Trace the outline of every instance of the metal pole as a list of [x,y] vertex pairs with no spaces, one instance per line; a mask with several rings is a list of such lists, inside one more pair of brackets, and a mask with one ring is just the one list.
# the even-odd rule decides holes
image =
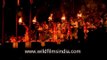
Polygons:
[[[31,5],[32,7],[33,0],[29,0],[30,2],[30,15],[29,26],[29,37],[32,37],[31,36],[31,32],[30,34],[31,30],[32,18]],[[28,38],[30,39],[32,38]]]
[[31,19],[32,15],[31,8],[33,1],[34,0],[30,0],[30,16],[29,25],[29,29],[31,26]]
[[18,31],[18,20],[17,11],[17,7],[20,6],[20,0],[17,0],[16,11],[16,39],[17,41]]
[[17,41],[18,29],[18,25],[17,20],[18,22],[17,17],[17,10],[16,13],[16,39]]
[[2,8],[2,45],[4,42],[4,8]]
[[30,8],[30,15],[29,26],[29,30],[31,27],[31,6]]
[[5,4],[5,0],[2,0],[3,5],[2,6],[2,44],[4,44],[4,10]]

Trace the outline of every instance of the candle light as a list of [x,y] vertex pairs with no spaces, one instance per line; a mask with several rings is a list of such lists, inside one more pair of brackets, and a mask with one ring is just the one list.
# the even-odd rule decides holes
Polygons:
[[61,19],[63,22],[66,18],[64,14],[61,18]]
[[32,21],[34,25],[37,21],[36,18],[36,15]]
[[82,17],[82,14],[81,13],[76,15],[79,17]]
[[48,19],[50,19],[47,21],[52,21],[53,17],[52,19],[53,15],[52,13],[51,13]]
[[18,22],[19,22],[20,25],[23,21],[22,22],[22,17],[20,17]]
[[80,10],[79,13],[77,15],[78,18],[81,18],[82,16],[82,14]]

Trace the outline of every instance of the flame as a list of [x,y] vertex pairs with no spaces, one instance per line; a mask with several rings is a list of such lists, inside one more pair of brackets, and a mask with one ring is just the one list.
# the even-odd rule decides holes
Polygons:
[[66,18],[64,14],[61,18],[61,20],[65,20]]
[[40,31],[44,30],[43,29],[41,26],[37,29]]
[[37,21],[36,18],[36,15],[32,21],[34,25]]
[[82,13],[78,13],[80,14],[77,14],[77,17],[82,17]]
[[48,21],[52,21],[53,17],[52,19],[53,15],[52,13],[51,13],[48,19],[50,20]]
[[50,20],[48,21],[52,21],[52,17],[47,18]]
[[18,48],[18,42],[13,42],[13,48]]
[[19,25],[20,24],[23,22],[21,17],[20,16],[18,23],[19,21]]
[[13,36],[11,36],[10,39],[11,43],[16,42],[16,38]]

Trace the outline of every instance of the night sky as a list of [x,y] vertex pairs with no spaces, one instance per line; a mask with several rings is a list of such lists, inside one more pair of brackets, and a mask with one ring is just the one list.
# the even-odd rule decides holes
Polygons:
[[[4,25],[5,36],[8,36],[15,35],[15,25],[16,25],[15,21],[16,17],[15,19],[16,14],[16,10],[20,9],[18,10],[22,9],[25,23],[28,24],[29,22],[28,23],[29,19],[29,17],[30,7],[32,11],[32,19],[35,15],[37,16],[37,20],[40,22],[45,21],[47,20],[49,15],[51,14],[49,13],[53,13],[57,15],[56,16],[55,18],[60,18],[58,17],[62,15],[61,12],[61,6],[67,6],[63,8],[65,8],[66,11],[67,9],[69,14],[68,16],[73,14],[72,11],[74,11],[76,13],[79,9],[79,8],[83,3],[83,1],[81,0],[73,0],[75,1],[71,0],[34,0],[34,1],[31,7],[30,6],[29,0],[21,0],[20,7],[17,7],[17,1],[15,0],[6,0],[6,4],[4,10],[5,11],[4,14],[4,20],[5,24],[4,22],[5,27]],[[1,18],[0,23],[0,38],[1,40],[2,26],[2,12],[0,12],[0,20]],[[20,31],[19,30],[19,35],[20,35],[24,33],[24,28],[19,26],[20,27],[18,27]],[[2,0],[0,0],[0,6],[2,9]],[[103,0],[103,2],[106,2],[107,0]],[[74,6],[72,5],[73,3],[74,5]],[[64,4],[66,5],[63,5]]]

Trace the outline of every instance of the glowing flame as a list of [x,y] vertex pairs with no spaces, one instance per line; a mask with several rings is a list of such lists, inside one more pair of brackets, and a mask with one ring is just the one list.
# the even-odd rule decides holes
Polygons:
[[64,14],[61,18],[61,19],[63,22],[66,18]]
[[50,20],[48,21],[52,21],[52,17],[47,18]]
[[36,18],[36,15],[32,21],[34,25],[37,21]]
[[77,17],[82,17],[82,13],[78,13],[80,14],[77,14]]
[[21,17],[20,16],[18,23],[19,21],[19,25],[20,24],[23,22]]
[[41,31],[44,29],[41,27],[39,27],[38,30]]
[[52,19],[53,15],[54,14],[51,14],[48,19],[50,20],[48,21],[52,21],[53,17]]

